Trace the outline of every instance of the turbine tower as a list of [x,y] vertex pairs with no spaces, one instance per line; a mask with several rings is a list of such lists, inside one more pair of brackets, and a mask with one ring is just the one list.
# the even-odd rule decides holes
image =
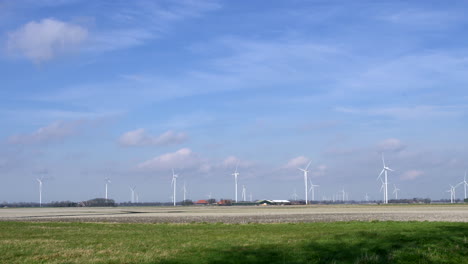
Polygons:
[[464,188],[464,199],[467,199],[468,198],[467,195],[467,188],[468,184],[467,179],[467,173],[465,170],[465,173],[464,180],[458,184],[463,184]]
[[454,203],[455,197],[455,187],[451,185],[450,186],[450,190],[446,191],[451,193],[449,194],[451,195],[450,198],[451,203]]
[[346,192],[345,192],[343,187],[342,191],[338,192],[341,193],[342,193],[342,200],[344,204],[345,201],[345,196]]
[[108,185],[111,181],[110,178],[106,177],[105,180],[105,198],[107,201],[108,197]]
[[365,198],[366,202],[369,202],[369,197],[367,193],[366,192]]
[[39,178],[41,179],[37,178],[36,180],[38,181],[39,185],[39,204],[41,208],[42,206],[42,191],[43,177]]
[[185,203],[186,199],[187,190],[186,187],[186,183],[184,180],[183,191],[183,200]]
[[[388,171],[393,171],[391,172],[395,171],[386,166],[383,153],[382,154],[383,168],[377,179],[381,179],[382,183],[382,187],[384,192],[384,204],[388,204]],[[381,177],[383,173],[385,177],[383,180]]]
[[311,161],[310,161],[307,166],[303,169],[301,168],[297,168],[302,171],[303,171],[304,175],[305,191],[305,203],[308,204],[308,173],[309,171],[307,170],[309,167],[311,163]]
[[246,200],[246,188],[244,184],[242,187],[242,198],[245,203]]
[[176,206],[176,183],[178,175],[176,174],[175,173],[173,168],[172,171],[172,180],[171,184],[173,187],[173,205]]
[[238,184],[238,179],[239,173],[237,169],[238,169],[238,163],[237,163],[235,171],[232,175],[234,176],[235,182],[235,201],[238,202],[238,192],[237,188]]
[[319,187],[319,185],[314,185],[310,179],[309,180],[310,185],[309,192],[311,191],[312,195],[312,199],[310,200],[314,201],[315,199],[315,194],[314,196],[315,191],[315,187]]
[[398,198],[398,191],[400,191],[400,189],[395,186],[397,185],[394,185],[394,189],[393,192],[395,195],[395,200],[399,199]]
[[298,197],[296,190],[297,189],[294,189],[294,193],[292,195],[293,198],[296,202]]
[[132,186],[134,187],[129,187],[131,191],[131,203],[134,203],[135,201],[135,190],[136,186]]

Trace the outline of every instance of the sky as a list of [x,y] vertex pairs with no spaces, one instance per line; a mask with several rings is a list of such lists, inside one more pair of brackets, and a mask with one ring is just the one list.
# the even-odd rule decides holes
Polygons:
[[[350,199],[363,200],[367,192],[371,200],[382,199],[381,184],[377,177],[382,169],[382,152],[388,166],[396,171],[389,173],[389,198],[393,198],[394,185],[399,189],[398,198],[428,197],[434,199],[450,199],[449,186],[461,182],[468,167],[468,37],[466,33],[468,5],[467,1],[348,1],[300,0],[284,1],[162,0],[144,1],[24,0],[0,0],[0,201],[13,202],[39,201],[38,178],[43,178],[43,202],[71,200],[81,201],[104,196],[106,176],[110,178],[109,197],[119,202],[131,200],[130,186],[134,186],[141,202],[172,201],[172,168],[178,175],[176,201],[183,199],[182,184],[186,185],[188,199],[234,198],[234,169],[239,166],[239,198],[243,186],[254,199],[292,199],[294,191],[302,199],[305,194],[302,168],[311,162],[309,175],[312,182],[319,186],[315,191],[315,200],[330,199],[344,189]],[[463,189],[459,186],[456,198],[463,198]]]

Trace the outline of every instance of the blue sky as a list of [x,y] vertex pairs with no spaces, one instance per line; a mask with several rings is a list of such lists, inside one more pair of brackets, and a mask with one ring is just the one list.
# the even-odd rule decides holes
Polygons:
[[[254,198],[290,199],[295,189],[300,197],[304,196],[302,176],[297,167],[306,165],[311,160],[311,180],[318,185],[317,198],[331,197],[344,188],[352,199],[363,199],[367,192],[372,199],[381,199],[380,182],[375,180],[382,167],[380,155],[383,151],[389,164],[395,171],[388,181],[401,189],[399,197],[449,198],[449,185],[462,181],[467,165],[468,92],[467,5],[465,1],[451,1],[450,5],[436,1],[269,1],[108,1],[24,1],[0,1],[0,69],[1,73],[0,136],[0,201],[34,201],[38,196],[36,177],[44,177],[44,201],[83,200],[104,196],[104,177],[111,177],[110,196],[118,201],[129,201],[129,186],[135,185],[142,201],[170,201],[171,167],[180,173],[179,183],[186,181],[189,199],[204,199],[210,193],[217,198],[234,198],[232,170],[239,164],[239,181]],[[459,187],[457,197],[464,195]]]

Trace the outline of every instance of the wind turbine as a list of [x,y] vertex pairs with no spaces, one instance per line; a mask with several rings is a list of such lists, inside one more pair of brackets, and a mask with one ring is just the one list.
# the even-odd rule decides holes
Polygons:
[[244,184],[242,187],[242,198],[245,203],[246,200],[246,188]]
[[183,191],[183,200],[185,203],[186,199],[187,190],[186,187],[186,183],[184,180]]
[[309,192],[311,191],[312,193],[312,201],[316,200],[315,199],[315,194],[314,196],[315,188],[315,187],[319,187],[319,185],[314,185],[310,179],[309,180],[310,185]]
[[365,198],[366,202],[369,202],[369,197],[367,193],[366,192]]
[[105,198],[107,201],[108,197],[108,185],[111,181],[110,178],[107,177],[103,180],[105,180]]
[[292,195],[293,198],[296,202],[298,197],[296,190],[297,189],[294,189],[294,193]]
[[393,192],[395,195],[395,200],[399,199],[398,198],[398,191],[400,191],[400,189],[395,186],[397,185],[394,185],[394,189]]
[[[388,177],[387,172],[389,171],[393,171],[391,172],[395,171],[386,166],[383,153],[382,154],[383,168],[377,179],[379,179],[380,178],[382,182],[382,186],[384,191],[384,204],[388,204]],[[384,180],[381,177],[383,173],[385,177]]]
[[39,185],[39,204],[41,208],[42,206],[42,191],[43,177],[39,178],[41,179],[37,178],[36,180],[38,181]]
[[132,186],[134,187],[129,187],[131,191],[131,203],[134,203],[135,201],[135,190],[136,186]]
[[176,174],[175,173],[173,168],[172,171],[172,180],[171,184],[173,187],[173,205],[176,206],[176,183],[178,175]]
[[305,203],[308,204],[308,170],[307,170],[309,167],[311,163],[311,160],[306,167],[304,169],[298,168],[299,170],[303,171],[304,175],[305,191]]
[[344,190],[344,189],[343,187],[342,191],[341,191],[338,193],[342,193],[342,201],[345,202],[345,194],[346,194]]
[[239,173],[237,169],[238,169],[238,163],[237,163],[235,171],[232,175],[234,176],[235,182],[235,201],[238,202],[238,192],[237,188],[238,184],[238,179]]
[[467,173],[465,170],[465,173],[464,180],[458,184],[463,184],[464,186],[464,199],[467,199],[467,189],[468,183],[466,177],[467,179]]
[[455,187],[451,185],[450,186],[450,190],[449,190],[446,192],[450,192],[451,196],[450,199],[452,204],[453,202],[454,204],[455,194]]

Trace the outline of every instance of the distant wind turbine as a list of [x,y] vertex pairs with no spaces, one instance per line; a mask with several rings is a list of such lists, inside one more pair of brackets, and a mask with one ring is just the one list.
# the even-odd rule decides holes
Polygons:
[[135,190],[136,186],[132,186],[134,187],[129,187],[131,191],[131,203],[134,203],[135,201]]
[[340,190],[340,193],[342,193],[342,201],[345,202],[345,196],[346,192],[344,191],[344,187],[341,192]]
[[108,184],[112,182],[111,181],[110,178],[107,177],[103,180],[105,180],[105,198],[107,201],[108,197]]
[[366,192],[365,197],[366,202],[370,201],[369,200],[369,197],[367,193]]
[[176,184],[178,175],[176,174],[175,173],[173,168],[172,171],[172,180],[171,184],[173,187],[173,205],[176,206]]
[[[395,171],[386,166],[384,158],[384,154],[382,153],[383,168],[377,179],[381,179],[382,183],[382,187],[384,192],[384,204],[388,204],[388,177],[387,172],[389,171],[393,171],[391,172]],[[383,180],[381,177],[383,173],[385,177]]]
[[186,199],[187,190],[186,187],[186,183],[184,180],[183,191],[183,200],[185,203]]
[[35,179],[38,181],[39,185],[39,204],[41,208],[42,206],[42,191],[43,177]]
[[451,185],[450,184],[450,189],[446,192],[450,192],[450,199],[451,203],[454,203],[455,195],[455,187]]
[[464,188],[464,199],[467,199],[468,198],[467,195],[467,188],[468,184],[467,179],[467,173],[465,170],[465,173],[464,180],[458,184],[463,184]]
[[301,168],[297,168],[302,171],[303,171],[304,175],[305,192],[305,203],[308,204],[308,173],[309,171],[307,170],[309,167],[311,163],[311,161],[310,161],[307,166],[303,169]]
[[242,198],[245,203],[246,200],[246,188],[244,184],[242,187]]
[[293,192],[292,197],[296,202],[298,197],[296,190],[297,189],[294,189],[294,194]]
[[238,178],[239,174],[238,169],[238,163],[237,163],[235,171],[232,175],[234,176],[235,182],[235,201],[238,202]]
[[314,185],[310,179],[309,180],[310,186],[309,191],[311,191],[312,195],[312,199],[310,200],[314,201],[315,199],[315,194],[314,196],[315,191],[315,187],[319,187],[319,185]]
[[397,185],[394,185],[394,189],[393,192],[395,195],[395,200],[399,199],[398,198],[398,191],[400,191],[400,189],[395,186]]

